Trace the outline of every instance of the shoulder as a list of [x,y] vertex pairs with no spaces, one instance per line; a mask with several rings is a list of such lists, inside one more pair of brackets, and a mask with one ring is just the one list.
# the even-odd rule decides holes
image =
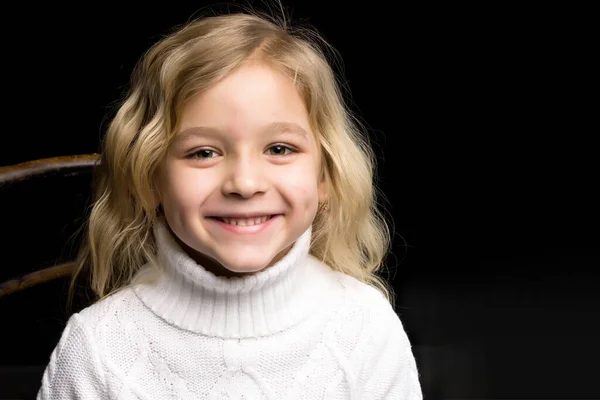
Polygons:
[[80,348],[95,348],[97,344],[97,329],[108,316],[115,315],[114,310],[115,306],[121,298],[127,297],[127,292],[123,290],[107,297],[93,304],[86,307],[78,312],[71,314],[62,332],[59,342],[54,349],[54,353],[58,356],[62,354],[64,349],[68,347]]
[[79,325],[85,326],[89,336],[90,340],[94,341],[103,355],[107,357],[114,351],[121,351],[121,346],[128,342],[125,338],[131,339],[136,336],[133,334],[138,331],[140,323],[147,320],[149,311],[147,309],[139,299],[131,287],[125,287],[87,307],[72,316],[71,320],[76,319]]
[[92,304],[78,312],[75,316],[86,325],[90,327],[95,327],[103,321],[117,317],[118,317],[119,311],[131,306],[137,299],[132,289],[128,287],[126,287]]
[[105,398],[107,388],[106,383],[106,371],[103,359],[103,346],[98,334],[100,327],[104,328],[113,325],[109,323],[105,324],[106,318],[112,316],[116,302],[127,296],[126,291],[108,297],[70,316],[62,333],[59,341],[52,352],[42,378],[42,383],[37,398],[42,399],[67,398]]
[[353,322],[362,326],[361,333],[363,344],[382,346],[392,341],[397,345],[410,348],[411,346],[403,324],[399,316],[395,311],[393,306],[379,290],[370,285],[344,273],[338,272],[338,283],[341,293],[342,309],[347,310],[346,314],[352,315]]
[[403,325],[391,304],[380,290],[349,275],[339,271],[335,271],[315,257],[310,257],[314,264],[324,271],[322,275],[327,275],[329,284],[326,290],[326,295],[322,300],[331,305],[331,309],[337,317],[333,320],[341,319],[346,328],[351,328],[352,331],[360,331],[361,336],[383,331],[393,335],[405,336]]
[[[361,337],[357,343],[356,350],[356,359],[360,365],[360,373],[361,379],[367,382],[364,387],[365,393],[376,393],[383,388],[389,388],[389,393],[407,393],[403,398],[410,398],[421,399],[420,391],[419,374],[411,343],[408,336],[403,323],[391,304],[379,290],[346,274],[340,274],[340,281],[346,293],[346,304],[361,311],[357,314],[362,318],[362,326]],[[372,398],[380,398],[378,395]]]
[[340,283],[345,291],[358,301],[373,306],[382,306],[389,303],[382,293],[377,289],[363,282],[352,276],[340,272],[339,275]]
[[340,271],[336,271],[328,265],[312,255],[309,258],[310,262],[309,265],[319,271],[319,275],[326,276],[329,283],[333,283],[333,287],[331,288],[336,296],[340,296],[344,302],[350,302],[359,303],[369,307],[380,308],[390,304],[382,293],[377,289],[361,281],[354,277]]
[[387,300],[383,293],[376,288],[349,275],[338,272],[338,280],[343,296],[344,302],[362,310],[368,315],[371,320],[378,319],[389,322],[395,321],[398,318],[391,303]]

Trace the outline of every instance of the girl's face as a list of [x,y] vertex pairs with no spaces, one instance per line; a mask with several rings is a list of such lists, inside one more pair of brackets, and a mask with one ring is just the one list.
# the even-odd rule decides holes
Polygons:
[[[309,123],[307,111],[297,89],[289,78],[262,64],[248,63],[212,87],[190,99],[184,107],[180,129],[160,170],[160,201],[170,229],[183,248],[202,266],[220,276],[240,276],[260,271],[272,265],[286,254],[300,235],[310,226],[315,217],[319,202],[325,200],[324,183],[319,181],[320,151]],[[271,217],[265,223],[261,217]]]

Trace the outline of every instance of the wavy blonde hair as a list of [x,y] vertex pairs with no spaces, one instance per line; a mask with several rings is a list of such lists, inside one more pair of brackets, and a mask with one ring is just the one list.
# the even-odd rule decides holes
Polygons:
[[393,304],[393,293],[385,281],[377,275],[389,250],[390,234],[386,220],[377,207],[378,189],[375,180],[376,159],[364,130],[345,105],[341,86],[328,62],[328,55],[338,55],[313,28],[289,27],[287,22],[253,12],[243,12],[202,18],[185,24],[150,48],[134,69],[130,90],[108,127],[103,143],[101,161],[97,168],[94,197],[75,271],[70,286],[70,299],[78,275],[85,271],[94,294],[99,300],[130,284],[137,270],[146,263],[155,261],[156,246],[152,228],[160,214],[155,191],[157,171],[178,128],[184,103],[194,95],[210,87],[252,58],[262,61],[293,79],[305,103],[321,152],[321,177],[327,180],[328,212],[319,212],[314,220],[310,253],[335,270],[345,273],[376,288]]

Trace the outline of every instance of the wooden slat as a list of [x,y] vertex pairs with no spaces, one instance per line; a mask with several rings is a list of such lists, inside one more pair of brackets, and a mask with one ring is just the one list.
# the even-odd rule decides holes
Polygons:
[[71,170],[75,171],[79,169],[85,169],[95,166],[100,160],[100,155],[95,153],[94,154],[72,155],[34,160],[8,166],[0,167],[0,185],[8,183],[16,183],[40,175],[46,175],[63,170]]
[[[0,185],[18,183],[26,180],[30,178],[48,176],[53,174],[60,173],[64,176],[73,175],[92,168],[100,162],[100,154],[92,154],[70,155],[34,160],[8,166],[0,167]],[[46,282],[72,275],[76,265],[73,261],[40,270],[0,283],[0,297]]]
[[0,297],[46,282],[63,277],[72,275],[74,271],[76,264],[75,262],[68,262],[38,271],[33,272],[0,284]]

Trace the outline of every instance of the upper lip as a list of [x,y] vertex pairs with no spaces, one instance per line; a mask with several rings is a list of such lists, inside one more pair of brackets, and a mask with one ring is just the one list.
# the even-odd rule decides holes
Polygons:
[[243,219],[256,218],[266,216],[277,215],[276,213],[262,212],[255,212],[253,213],[243,213],[231,214],[223,215],[225,214],[215,215],[211,215],[211,217],[224,218]]

